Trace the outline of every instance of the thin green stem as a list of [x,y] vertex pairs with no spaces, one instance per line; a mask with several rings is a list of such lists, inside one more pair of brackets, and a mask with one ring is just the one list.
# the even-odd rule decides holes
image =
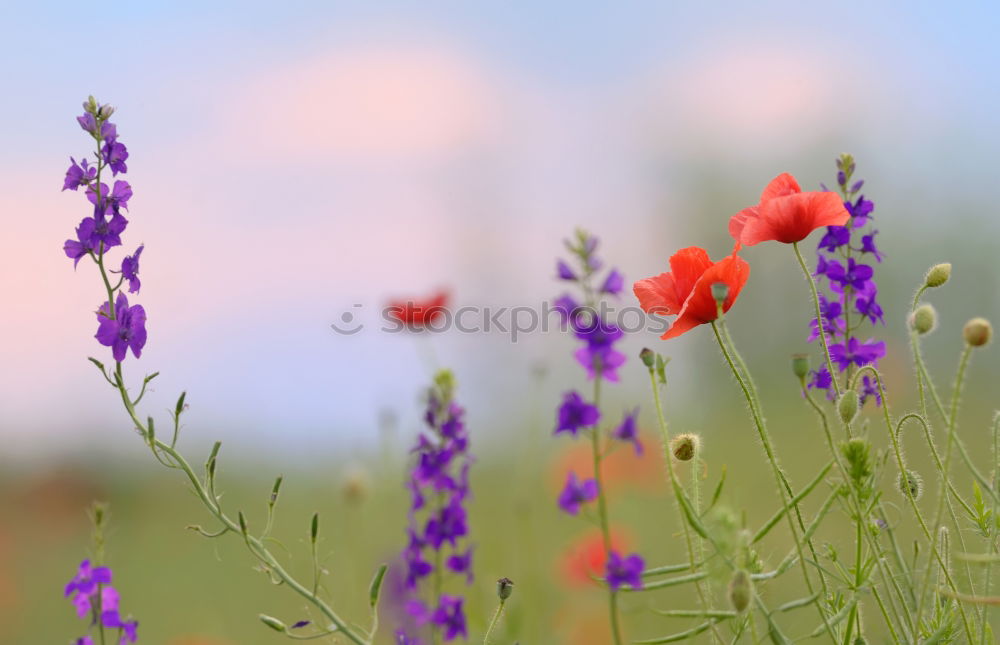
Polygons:
[[806,264],[797,243],[792,244],[793,249],[801,269],[811,290],[815,308],[817,325],[819,326],[819,336],[824,352],[824,359],[837,395],[839,397],[841,393],[841,388],[839,383],[836,379],[829,347],[823,325],[823,319],[817,286],[813,277]]
[[488,645],[490,637],[502,614],[506,600],[501,598],[496,611],[486,631],[483,642],[483,645]]

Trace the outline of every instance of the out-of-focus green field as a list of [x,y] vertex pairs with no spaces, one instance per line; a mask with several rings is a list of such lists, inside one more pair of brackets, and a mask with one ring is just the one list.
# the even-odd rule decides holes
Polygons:
[[[9,645],[69,643],[82,627],[62,589],[89,548],[89,525],[84,511],[92,499],[111,501],[112,517],[107,553],[125,609],[140,619],[140,642],[152,645],[278,643],[284,639],[261,625],[255,616],[262,612],[292,621],[312,617],[292,592],[273,585],[256,570],[240,539],[232,534],[211,541],[184,529],[189,524],[212,525],[179,474],[159,467],[122,425],[122,440],[133,440],[133,458],[120,465],[96,458],[33,469],[4,468],[0,496],[0,642]],[[553,501],[568,465],[587,460],[585,445],[550,438],[549,412],[521,428],[470,428],[478,450],[472,477],[471,527],[478,578],[467,590],[470,642],[479,642],[495,603],[494,581],[503,575],[515,580],[515,592],[495,643],[607,643],[604,593],[586,582],[577,557],[581,536],[595,530],[585,521],[559,513]],[[368,454],[333,456],[323,469],[283,464],[285,482],[279,506],[276,534],[286,549],[290,569],[309,579],[308,524],[313,511],[321,511],[326,590],[342,615],[365,622],[368,580],[379,563],[393,561],[404,542],[407,494],[402,485],[409,439],[397,439]],[[682,562],[686,557],[672,501],[664,484],[652,418],[644,413],[642,427],[648,451],[638,463],[623,450],[608,461],[613,522],[630,547],[641,551],[650,566]],[[714,486],[724,464],[729,473],[722,501],[755,530],[775,511],[774,488],[750,425],[742,416],[734,384],[719,375],[716,395],[722,403],[709,414],[705,430],[706,496]],[[784,379],[763,381],[764,394],[779,403],[766,406],[778,449],[795,485],[804,485],[827,460],[817,426]],[[226,509],[247,511],[252,528],[260,528],[276,465],[227,458],[224,447],[220,477]],[[691,627],[694,619],[662,618],[650,610],[694,607],[692,587],[624,595],[624,611],[629,639],[656,637]],[[974,455],[986,455],[987,392],[974,365],[963,433]],[[803,595],[801,572],[795,568],[761,590],[771,607]],[[852,536],[848,519],[838,510],[829,516],[817,537],[847,553]],[[930,489],[921,502],[930,513],[936,496],[925,450],[915,433],[905,440],[912,463],[925,474]],[[782,522],[758,549],[767,569],[776,565],[791,546]],[[806,636],[818,623],[811,609],[801,609],[780,618],[790,637]],[[388,642],[398,608],[389,579],[382,598],[382,642]],[[888,441],[878,416],[867,410],[874,445],[883,449]],[[900,503],[899,537],[905,551],[913,526]],[[828,493],[825,483],[803,505],[810,514]],[[891,503],[901,502],[891,486],[894,469],[888,468],[882,484]],[[726,579],[713,580],[714,595],[723,606]],[[970,529],[968,550],[982,548]],[[882,633],[870,633],[871,642],[884,642]],[[968,490],[968,478],[958,477],[960,489]],[[784,360],[773,370],[785,372]]]

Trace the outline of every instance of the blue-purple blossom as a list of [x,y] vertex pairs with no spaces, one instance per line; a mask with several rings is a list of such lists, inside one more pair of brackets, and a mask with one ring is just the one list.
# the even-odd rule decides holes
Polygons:
[[[84,560],[80,565],[76,574],[65,587],[64,596],[70,597],[80,618],[91,616],[92,623],[98,623],[105,628],[120,630],[120,645],[136,642],[138,621],[122,619],[119,608],[120,598],[118,591],[112,586],[112,572],[107,566],[93,567],[89,560]],[[75,641],[80,644],[93,643],[87,635]]]
[[472,564],[472,556],[473,550],[470,546],[464,553],[455,553],[449,556],[446,562],[446,566],[454,573],[465,574],[468,585],[472,583],[474,579],[474,574]]
[[561,259],[557,261],[557,275],[561,280],[574,281],[578,279],[577,276],[568,263]]
[[566,432],[576,436],[580,429],[596,425],[600,418],[600,410],[595,406],[587,402],[575,391],[571,391],[564,394],[563,402],[558,411],[555,433]]
[[829,252],[833,252],[842,247],[850,243],[851,235],[850,229],[846,226],[828,226],[825,234],[819,243],[819,248],[824,249]]
[[110,568],[102,566],[93,568],[89,560],[83,560],[80,565],[76,574],[66,586],[64,592],[64,597],[70,597],[80,618],[84,617],[92,610],[92,599],[98,592],[101,585],[111,584],[112,574]]
[[[112,212],[117,213],[119,209],[123,208],[128,210],[127,205],[133,194],[130,184],[126,181],[116,180],[110,191],[106,183],[100,183],[100,190],[101,204],[103,207],[102,213]],[[88,200],[97,207],[97,194],[93,187],[89,187],[86,193]],[[95,207],[95,213],[99,212]]]
[[96,222],[94,218],[88,217],[82,220],[80,224],[76,229],[77,240],[69,239],[64,243],[64,252],[69,258],[74,260],[74,269],[82,257],[98,250],[94,244],[95,240]]
[[641,589],[643,585],[642,578],[642,573],[644,569],[644,559],[637,554],[632,554],[623,558],[615,551],[610,551],[606,565],[605,577],[610,590],[615,591],[627,584],[634,589]]
[[62,190],[69,189],[75,191],[81,186],[87,185],[96,178],[97,167],[89,165],[88,159],[83,159],[79,164],[71,157],[71,165],[66,173]]
[[145,245],[140,245],[132,255],[123,258],[121,266],[121,273],[124,280],[128,281],[129,284],[128,293],[138,293],[141,286],[141,282],[138,276],[139,268],[139,259]]
[[126,161],[128,158],[129,154],[125,145],[119,142],[113,140],[106,143],[103,147],[101,152],[105,162],[111,168],[113,176],[117,176],[120,173],[127,173],[127,168]]
[[601,288],[601,292],[606,294],[617,295],[621,293],[624,288],[624,276],[616,269],[612,269],[608,274]]
[[580,481],[574,472],[570,471],[567,476],[567,480],[563,490],[560,494],[558,500],[559,507],[569,514],[574,515],[578,514],[581,505],[595,500],[598,496],[599,489],[596,480],[592,479]]
[[439,605],[431,617],[432,622],[443,630],[445,641],[450,641],[460,636],[467,638],[466,622],[463,607],[463,598],[461,597],[442,594]]
[[849,365],[853,364],[860,367],[874,363],[886,354],[885,344],[882,340],[877,342],[872,340],[863,343],[853,336],[846,344],[838,343],[830,346],[831,358],[841,371],[846,370]]
[[115,303],[114,318],[111,317],[110,303],[106,302],[101,306],[97,314],[99,327],[95,337],[102,345],[111,347],[114,359],[119,362],[124,360],[129,348],[135,357],[139,358],[147,339],[146,322],[146,313],[141,305],[129,306],[128,299],[124,293],[119,292]]
[[638,426],[637,422],[638,412],[638,407],[624,415],[622,423],[612,431],[612,436],[619,440],[632,443],[634,447],[636,455],[642,455],[643,451],[643,447],[638,438]]
[[623,332],[612,323],[604,321],[596,314],[589,317],[588,321],[580,321],[576,324],[575,335],[581,340],[585,341],[585,345],[577,350],[574,355],[579,363],[586,369],[590,379],[599,377],[611,381],[618,382],[617,370],[626,360],[626,356],[614,348],[614,344],[623,337]]

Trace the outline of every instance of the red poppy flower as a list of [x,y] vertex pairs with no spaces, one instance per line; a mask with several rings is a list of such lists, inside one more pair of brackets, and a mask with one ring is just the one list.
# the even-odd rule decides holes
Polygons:
[[428,299],[419,301],[413,300],[390,302],[387,308],[387,313],[407,326],[415,329],[427,327],[444,315],[448,300],[448,292],[441,290]]
[[[604,548],[603,535],[600,530],[594,529],[577,537],[563,554],[560,564],[562,580],[570,587],[589,586],[595,584],[594,577],[599,577],[604,575],[606,556]],[[627,551],[632,540],[630,536],[616,527],[612,527],[610,531],[610,545],[612,550],[620,552]]]
[[795,178],[786,172],[771,181],[764,190],[758,205],[744,209],[730,219],[729,231],[738,244],[750,246],[766,241],[772,240],[784,243],[792,243],[804,240],[812,231],[825,226],[844,226],[850,216],[839,196],[831,191],[802,192]]
[[713,264],[705,250],[699,247],[688,247],[677,252],[669,260],[671,271],[636,282],[633,288],[643,310],[649,313],[661,315],[677,315],[676,319],[668,330],[661,338],[665,340],[676,337],[697,326],[714,321],[718,316],[717,305],[711,289],[714,283],[725,283],[728,287],[728,294],[723,304],[723,311],[728,311],[735,301],[748,278],[750,270],[749,264],[734,253],[722,260]]

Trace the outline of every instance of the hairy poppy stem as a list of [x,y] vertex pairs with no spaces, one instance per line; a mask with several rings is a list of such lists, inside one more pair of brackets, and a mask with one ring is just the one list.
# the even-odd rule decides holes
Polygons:
[[816,312],[816,319],[819,332],[819,336],[823,349],[825,362],[833,384],[838,398],[841,393],[841,387],[835,376],[830,350],[823,323],[823,317],[820,303],[818,290],[814,278],[809,270],[798,246],[798,242],[793,242],[792,247],[802,271],[810,287]]
[[[730,350],[723,338],[718,320],[712,320],[711,324],[717,341],[725,359],[738,382],[749,405],[753,421],[763,445],[767,459],[772,469],[789,525],[808,592],[814,593],[807,560],[803,551],[796,519],[801,523],[801,513],[789,483],[778,463],[759,405],[756,395],[744,375],[735,363]],[[827,632],[836,643],[834,632],[822,607],[816,602],[816,608],[822,619]],[[808,542],[811,552],[815,554],[810,538]],[[795,517],[788,511],[793,509]]]

